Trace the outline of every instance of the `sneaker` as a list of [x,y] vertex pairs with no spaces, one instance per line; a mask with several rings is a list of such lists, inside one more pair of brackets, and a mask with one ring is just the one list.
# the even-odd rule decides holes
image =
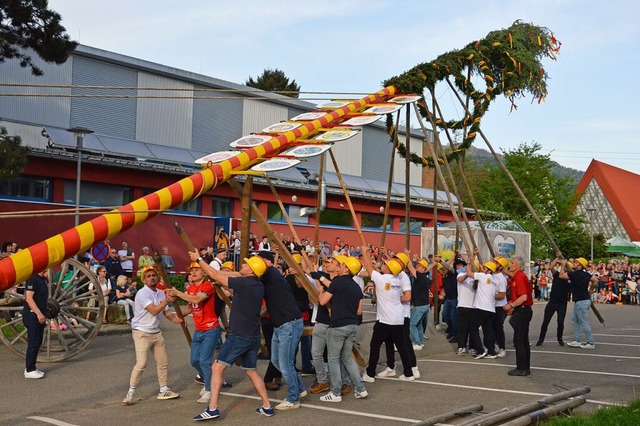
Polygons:
[[485,349],[482,353],[478,354],[473,358],[475,359],[481,359],[487,356],[488,355],[488,351]]
[[539,340],[536,342],[536,346],[542,346],[543,344],[543,340]]
[[567,342],[567,346],[572,347],[581,347],[582,343],[578,341],[573,341],[568,343]]
[[457,355],[462,356],[460,355],[465,355],[467,353],[467,349],[465,348],[458,348],[457,353]]
[[306,397],[308,395],[308,391],[306,389],[301,392],[300,391],[299,397],[302,398]]
[[392,369],[388,367],[386,367],[385,370],[384,370],[377,374],[376,375],[375,377],[381,378],[382,377],[394,377],[396,376],[396,372],[395,369]]
[[205,388],[204,387],[200,390],[199,395],[202,396],[206,393],[204,392],[207,392]]
[[299,371],[299,374],[303,377],[315,376],[316,372],[315,373],[315,369],[310,369],[312,370],[305,370]]
[[370,383],[374,383],[376,379],[371,377],[365,372],[362,377],[362,380],[365,382]]
[[266,407],[266,408],[261,406],[260,408],[256,409],[256,414],[263,415],[269,417],[276,415],[273,407]]
[[580,348],[585,349],[594,349],[596,348],[595,344],[591,343],[585,343],[580,345]]
[[286,400],[285,400],[278,404],[275,408],[275,409],[280,410],[289,410],[296,409],[300,407],[300,402],[293,403]]
[[273,382],[269,382],[265,384],[266,389],[271,391],[275,391],[279,390],[280,386],[278,383]]
[[413,349],[414,351],[418,351],[423,349],[424,345],[417,344],[413,344]]
[[494,359],[498,357],[499,356],[495,353],[493,354],[489,354],[485,356],[485,359]]
[[417,366],[416,367],[412,367],[413,376],[415,379],[419,379],[420,377],[420,373]]
[[341,388],[341,395],[347,395],[351,392],[352,388],[352,386],[348,384],[343,384]]
[[476,356],[477,354],[475,350],[476,349],[469,349],[468,352],[468,354],[472,356]]
[[128,406],[133,405],[134,392],[133,390],[129,390],[126,395],[126,396],[123,401],[123,404]]
[[232,388],[233,385],[232,384],[225,381],[224,381],[222,385],[222,388]]
[[560,346],[564,346],[565,345],[563,340],[562,339],[558,339],[558,343]]
[[316,382],[309,389],[312,394],[316,394],[324,392],[328,390],[329,390],[329,383],[320,383]]
[[446,339],[449,341],[447,342],[453,343],[457,343],[458,341],[457,336],[451,336],[453,337]]
[[37,369],[29,372],[26,371],[26,368],[24,371],[24,377],[30,379],[40,379],[44,377],[45,373]]
[[167,391],[161,392],[157,395],[157,399],[160,400],[166,400],[178,398],[181,395],[168,389]]
[[415,377],[413,376],[406,376],[403,374],[404,375],[400,375],[398,378],[403,381],[414,381],[415,379]]
[[368,392],[365,390],[361,392],[355,391],[354,395],[356,399],[362,399],[367,397],[368,396]]
[[511,376],[520,376],[522,377],[530,375],[530,370],[520,370],[516,368],[516,369],[509,370],[507,374]]
[[212,410],[208,408],[207,409],[198,415],[192,418],[196,421],[201,421],[214,419],[220,417],[220,413],[218,408]]
[[332,392],[328,392],[328,393],[321,397],[320,396],[320,401],[325,402],[330,402],[337,403],[342,402],[342,396],[340,395],[335,396]]
[[205,391],[197,401],[197,403],[199,403],[208,404],[210,400],[211,396],[211,395],[210,391]]
[[497,352],[497,357],[500,358],[504,358],[506,355],[506,350],[504,349],[499,349],[498,354]]
[[204,385],[204,380],[200,375],[196,375],[198,376],[195,376],[194,381],[197,383]]

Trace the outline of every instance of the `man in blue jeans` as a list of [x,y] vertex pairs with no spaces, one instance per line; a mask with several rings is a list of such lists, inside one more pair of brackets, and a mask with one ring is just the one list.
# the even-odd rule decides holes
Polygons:
[[[597,284],[597,279],[585,271],[588,264],[586,259],[581,257],[573,260],[573,271],[567,272],[565,269],[566,260],[561,260],[561,269],[559,277],[570,281],[570,287],[574,306],[572,320],[575,339],[566,345],[573,347],[579,347],[583,349],[595,349],[591,328],[588,320],[589,310],[591,306],[591,301],[589,293],[591,284],[595,287]],[[583,331],[585,335],[586,343],[581,342],[581,335]],[[562,256],[559,252],[556,256]]]

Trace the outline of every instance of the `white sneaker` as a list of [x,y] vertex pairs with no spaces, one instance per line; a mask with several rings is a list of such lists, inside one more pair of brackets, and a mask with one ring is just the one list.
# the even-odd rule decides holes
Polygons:
[[201,397],[197,400],[197,404],[198,403],[208,404],[210,400],[211,396],[211,395],[210,391],[205,391],[205,392],[201,394]]
[[158,393],[157,398],[159,400],[166,400],[178,398],[181,395],[175,392],[174,392],[169,389],[166,390],[166,391]]
[[457,353],[457,355],[465,355],[467,353],[467,349],[465,348],[458,348]]
[[468,354],[472,356],[476,356],[477,354],[475,350],[476,349],[469,349]]
[[26,369],[24,371],[24,377],[30,379],[40,379],[44,377],[45,375],[45,373],[37,369],[29,372],[28,373]]
[[413,376],[415,379],[419,379],[420,377],[420,373],[417,366],[416,367],[412,367]]
[[418,351],[423,349],[424,345],[414,344],[413,343],[413,347],[414,351]]
[[342,402],[342,396],[340,395],[335,395],[331,392],[329,392],[323,396],[318,399],[323,402],[330,402],[337,403]]
[[200,396],[203,396],[205,392],[207,392],[204,387],[203,387],[199,393]]
[[398,378],[403,381],[414,381],[415,379],[415,377],[414,376],[410,376],[408,377],[403,374],[404,375],[400,375]]
[[504,349],[499,349],[498,354],[497,352],[497,357],[500,358],[504,358],[506,355],[506,350]]
[[280,410],[289,410],[296,409],[300,407],[300,403],[299,402],[295,403],[290,402],[286,400],[284,400],[279,404],[275,406],[275,409]]
[[572,347],[581,347],[582,343],[578,341],[573,341],[568,343],[567,342],[567,346]]
[[580,348],[585,349],[594,349],[596,348],[595,344],[591,343],[585,343],[580,345]]
[[446,323],[440,323],[435,326],[435,329],[439,331],[446,330],[448,329],[448,327]]
[[355,391],[354,395],[356,399],[362,399],[367,397],[368,396],[368,392],[365,390],[361,392]]
[[376,377],[380,378],[383,377],[394,377],[396,376],[396,372],[395,369],[392,369],[388,367],[386,367],[385,370],[381,371],[380,373],[376,374]]
[[487,356],[488,355],[488,351],[485,349],[481,354],[477,354],[474,358],[475,359],[481,359]]
[[306,397],[308,395],[308,391],[306,389],[301,392],[300,391],[299,397],[302,398]]
[[362,377],[362,380],[365,382],[370,383],[374,383],[376,379],[371,377],[365,372]]
[[126,405],[133,405],[133,403],[134,391],[130,389],[127,393],[125,399],[124,397],[123,404]]

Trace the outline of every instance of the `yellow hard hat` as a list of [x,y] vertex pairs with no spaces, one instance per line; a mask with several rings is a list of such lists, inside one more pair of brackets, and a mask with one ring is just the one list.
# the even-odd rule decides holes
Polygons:
[[418,264],[422,266],[426,269],[430,268],[429,267],[429,262],[425,259],[423,258],[419,260],[418,259],[417,264]]
[[344,262],[347,258],[347,256],[343,255],[339,255],[335,257],[335,259],[339,264],[343,264]]
[[487,268],[493,272],[495,272],[497,269],[497,264],[492,261],[486,261],[483,266]]
[[478,260],[474,260],[473,264],[474,264],[476,270],[479,271],[481,269],[481,265],[479,261]]
[[499,257],[494,258],[493,261],[498,263],[499,264],[504,268],[506,268],[509,264],[509,260],[503,257],[497,256]]
[[222,269],[228,269],[232,271],[235,271],[235,266],[233,262],[229,261],[222,263],[221,268]]
[[343,264],[347,266],[347,267],[353,276],[359,273],[362,268],[362,264],[361,263],[356,257],[350,256],[344,260]]
[[404,253],[402,252],[400,252],[396,254],[395,257],[401,261],[403,265],[403,268],[407,266],[408,265],[410,260],[408,256]]
[[398,259],[391,259],[387,261],[385,261],[385,263],[393,275],[397,275],[404,269],[401,263]]
[[188,269],[197,268],[198,268],[202,269],[198,262],[191,262],[189,265]]
[[581,264],[583,268],[586,268],[588,264],[588,262],[585,258],[581,257],[574,260],[578,261],[577,262]]
[[295,254],[292,254],[293,259],[297,264],[301,264],[302,260],[302,258],[301,254],[297,253],[293,253]]
[[146,265],[148,266],[144,266],[141,270],[141,277],[145,278],[144,277],[147,272],[152,271],[156,272],[156,274],[159,274],[159,272],[157,268],[155,266],[151,265]]
[[244,260],[249,266],[255,275],[259,278],[264,274],[267,269],[267,266],[265,262],[261,257],[257,256],[253,256],[250,258],[244,258]]

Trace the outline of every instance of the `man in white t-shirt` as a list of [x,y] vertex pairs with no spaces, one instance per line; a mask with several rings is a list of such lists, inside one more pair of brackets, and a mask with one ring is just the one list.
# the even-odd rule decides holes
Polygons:
[[167,386],[168,378],[167,372],[168,368],[168,360],[164,338],[160,326],[160,315],[162,314],[171,321],[179,325],[184,321],[175,315],[168,309],[169,302],[173,302],[176,298],[167,298],[163,292],[157,289],[159,275],[154,266],[145,266],[141,272],[141,277],[145,285],[142,289],[137,292],[135,300],[134,315],[131,323],[136,355],[136,363],[131,373],[129,390],[123,402],[126,405],[132,405],[135,391],[140,381],[140,377],[146,365],[148,351],[152,352],[156,363],[160,391],[157,396],[157,400],[164,400],[178,398],[179,394],[174,392]]
[[132,279],[133,267],[133,261],[135,258],[135,254],[131,248],[130,249],[127,242],[123,241],[121,244],[121,248],[122,249],[118,250],[118,255],[120,259],[120,263],[122,268],[123,274]]
[[497,294],[495,302],[496,310],[492,327],[496,344],[498,347],[497,357],[501,358],[506,356],[505,342],[504,323],[507,316],[506,312],[503,308],[507,303],[506,293],[508,284],[508,280],[503,271],[509,264],[509,260],[503,257],[498,256],[492,260],[497,264],[497,269],[493,276],[494,281],[497,287]]
[[[458,336],[458,346],[457,355],[463,355],[467,353],[467,344],[469,339],[472,322],[473,308],[476,292],[473,277],[467,276],[467,262],[456,255],[454,262],[454,267],[457,273],[458,290],[457,307],[458,324],[457,328]],[[470,351],[476,351],[469,346]]]

